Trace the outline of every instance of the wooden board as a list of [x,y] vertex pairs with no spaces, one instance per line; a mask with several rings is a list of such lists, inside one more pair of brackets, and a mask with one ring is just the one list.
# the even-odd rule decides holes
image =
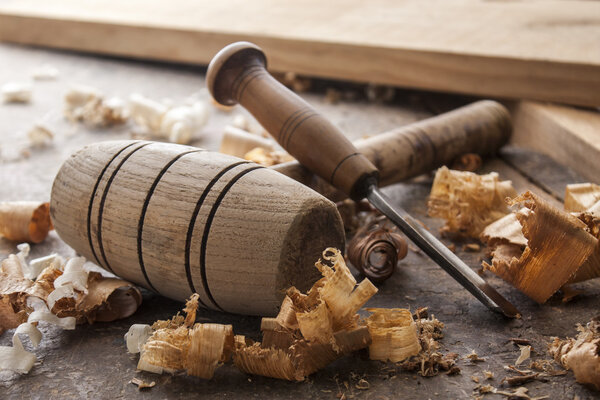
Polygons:
[[478,0],[435,1],[431,2],[380,0],[369,1],[351,0],[340,3],[309,0],[282,3],[276,0],[243,1],[175,0],[164,2],[141,0],[120,1],[32,0],[6,0],[0,3],[0,40],[124,56],[191,63],[206,64],[221,47],[236,40],[253,41],[266,49],[272,70],[289,71],[315,76],[496,97],[537,99],[591,106],[600,106],[600,2],[548,0],[542,3],[525,1],[485,2]]
[[548,155],[558,162],[571,168],[587,179],[600,184],[600,113],[596,111],[591,111],[534,102],[521,102],[513,108],[513,124],[514,128],[511,140],[515,145],[532,149]]

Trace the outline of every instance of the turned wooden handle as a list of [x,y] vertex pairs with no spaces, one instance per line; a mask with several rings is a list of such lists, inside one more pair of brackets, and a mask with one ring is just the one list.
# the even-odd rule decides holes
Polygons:
[[214,57],[209,66],[206,79],[208,88],[215,100],[224,105],[232,105],[239,103],[251,112],[254,116],[292,156],[312,171],[354,199],[363,198],[370,182],[376,183],[378,174],[377,168],[346,138],[340,130],[313,109],[310,105],[271,76],[266,69],[266,57],[260,48],[248,42],[238,42],[225,47]]
[[[379,186],[383,187],[427,173],[443,165],[451,165],[454,160],[467,153],[476,153],[483,157],[494,155],[509,139],[512,129],[509,111],[500,103],[490,100],[482,100],[436,116],[432,117],[367,138],[358,140],[354,144],[379,170]],[[302,183],[333,201],[343,200],[346,195],[309,171],[296,161],[274,165],[271,168]]]

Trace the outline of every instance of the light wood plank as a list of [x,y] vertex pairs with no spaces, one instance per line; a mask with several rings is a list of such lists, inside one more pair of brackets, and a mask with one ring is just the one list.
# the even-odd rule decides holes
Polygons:
[[241,1],[173,0],[166,2],[131,0],[123,2],[94,0],[82,1],[6,0],[0,4],[0,38],[7,41],[134,57],[206,64],[221,47],[235,40],[251,40],[266,49],[272,71],[291,71],[316,76],[497,97],[540,99],[582,105],[600,105],[600,2],[552,0],[541,2],[485,2],[478,0],[435,1],[349,0],[342,3],[305,0],[284,3],[276,0]]
[[513,110],[513,122],[514,128],[511,142],[516,145],[532,149],[548,155],[558,162],[571,168],[590,181],[600,184],[600,113],[596,111],[582,110],[569,107],[533,102],[520,102]]

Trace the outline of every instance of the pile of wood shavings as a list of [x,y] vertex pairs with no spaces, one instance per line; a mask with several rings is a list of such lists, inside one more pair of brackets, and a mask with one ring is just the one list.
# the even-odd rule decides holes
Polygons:
[[36,360],[35,355],[25,350],[18,334],[26,334],[35,348],[43,337],[37,327],[40,321],[51,323],[65,329],[74,329],[77,323],[100,321],[111,321],[132,315],[141,303],[141,293],[129,283],[117,278],[107,278],[96,272],[89,272],[83,269],[85,259],[81,257],[72,258],[65,262],[63,258],[54,254],[27,262],[29,244],[18,245],[20,252],[9,256],[0,266],[0,333],[15,328],[12,347],[4,346],[0,348],[0,370],[9,370],[21,373],[29,372]]
[[255,342],[241,335],[234,336],[230,325],[194,323],[198,304],[198,294],[193,295],[186,304],[185,317],[178,314],[170,320],[158,321],[152,325],[133,325],[125,336],[129,353],[141,353],[137,369],[156,373],[184,371],[189,375],[210,379],[217,367],[223,363],[232,362],[237,368],[246,373],[293,381],[301,381],[340,357],[368,347],[371,359],[400,362],[411,356],[417,357],[412,362],[417,364],[423,376],[433,376],[441,369],[450,371],[458,355],[441,355],[437,350],[443,324],[433,317],[427,319],[422,310],[415,320],[407,309],[366,309],[373,314],[363,322],[356,312],[378,291],[367,278],[358,284],[348,269],[339,250],[330,248],[324,251],[323,258],[315,264],[323,276],[305,295],[293,287],[289,288],[277,318],[262,318],[261,328],[263,335],[263,342]]

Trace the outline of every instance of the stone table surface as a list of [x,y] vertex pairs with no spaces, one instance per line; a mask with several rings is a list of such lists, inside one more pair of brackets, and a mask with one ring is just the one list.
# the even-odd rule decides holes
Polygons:
[[[546,346],[553,336],[574,336],[576,323],[585,323],[598,314],[599,280],[578,284],[584,293],[565,305],[557,295],[541,306],[489,273],[485,278],[522,311],[523,319],[507,320],[490,312],[422,254],[411,250],[389,280],[379,286],[379,293],[367,303],[372,307],[426,307],[445,324],[442,351],[458,352],[462,357],[474,351],[486,361],[473,364],[462,358],[457,362],[462,371],[460,375],[425,378],[379,362],[370,361],[360,354],[343,357],[299,384],[246,375],[227,365],[218,369],[211,381],[180,375],[156,375],[136,372],[137,355],[127,354],[123,338],[130,325],[169,318],[182,308],[182,304],[144,291],[144,303],[132,317],[120,321],[78,326],[74,331],[63,331],[51,325],[41,323],[42,341],[34,351],[39,360],[28,375],[20,375],[0,371],[0,399],[139,398],[264,398],[287,399],[307,398],[414,399],[438,399],[473,398],[476,384],[471,377],[476,376],[483,380],[483,370],[490,370],[496,378],[485,382],[508,390],[500,382],[507,374],[503,367],[516,361],[520,350],[508,340],[514,337],[529,339],[534,349],[533,359],[547,359]],[[31,80],[31,70],[44,64],[53,64],[61,73],[56,81],[34,81],[33,100],[30,104],[0,104],[0,200],[48,200],[53,179],[62,162],[73,152],[89,143],[131,137],[132,125],[109,129],[89,129],[69,122],[63,118],[63,96],[71,84],[83,84],[98,88],[107,96],[127,97],[136,92],[155,99],[169,98],[178,103],[191,95],[206,96],[203,68],[100,57],[1,44],[0,49],[0,82]],[[410,91],[398,91],[394,102],[384,105],[360,99],[331,104],[319,90],[301,95],[353,139],[374,134],[430,116],[441,108],[465,100]],[[545,158],[537,158],[539,169],[529,163],[526,170],[514,167],[514,150],[510,158],[488,160],[481,171],[499,171],[501,179],[512,179],[518,191],[530,189],[551,197],[539,187],[561,187],[570,182],[556,181],[558,175],[547,172],[561,168]],[[398,205],[402,205],[437,234],[443,222],[426,216],[426,200],[431,184],[431,176],[423,177],[384,189]],[[576,383],[572,374],[526,384],[531,396],[547,395],[553,399],[591,399],[598,394]],[[223,129],[237,114],[248,115],[241,108],[226,112],[213,107],[208,125],[195,138],[193,144],[217,151]],[[232,324],[235,332],[256,339],[260,338],[260,318],[225,314],[200,309],[197,321]],[[21,155],[28,145],[26,132],[36,123],[43,123],[56,135],[50,148],[29,151],[29,158]],[[74,253],[53,231],[45,242],[32,246],[32,258],[57,252],[67,257]],[[484,253],[464,253],[459,242],[456,253],[475,269],[479,268]],[[154,388],[140,392],[128,381],[134,377],[157,381]],[[0,260],[17,251],[16,244],[0,237]],[[0,335],[0,345],[10,345],[13,331]],[[358,390],[355,383],[364,378],[371,384],[368,390]],[[506,398],[491,393],[486,399]],[[535,185],[526,174],[536,174]]]

